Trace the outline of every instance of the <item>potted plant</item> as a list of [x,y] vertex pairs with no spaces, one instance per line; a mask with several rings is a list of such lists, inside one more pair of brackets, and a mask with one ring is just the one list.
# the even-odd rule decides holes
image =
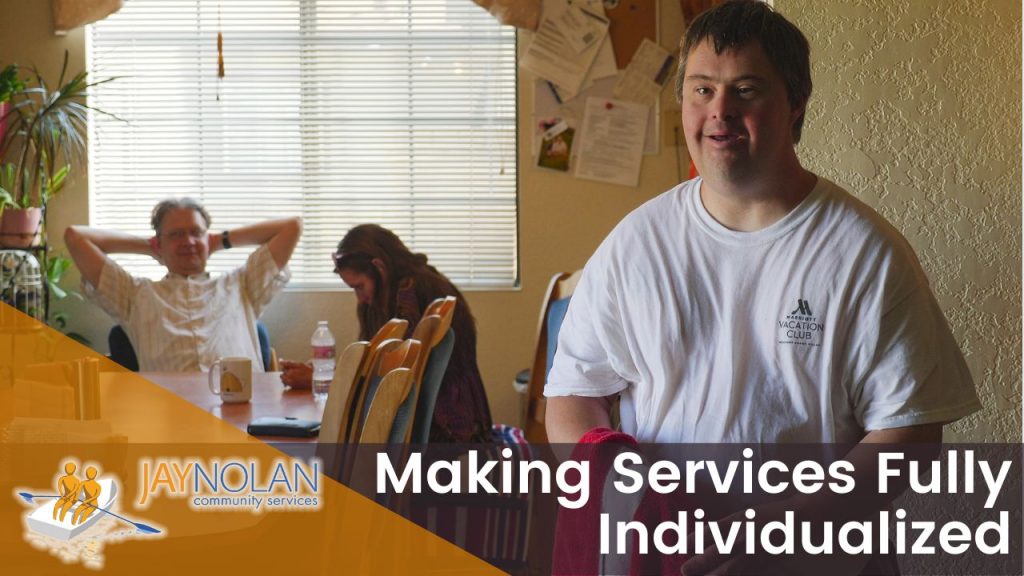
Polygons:
[[87,90],[110,79],[89,83],[85,70],[66,80],[69,54],[66,50],[60,76],[53,91],[35,67],[27,86],[19,86],[10,94],[6,134],[0,140],[0,203],[4,207],[0,221],[0,244],[6,247],[23,248],[39,244],[44,226],[47,201],[62,188],[74,162],[84,160],[88,107],[85,101]]
[[[42,207],[33,205],[33,198],[29,185],[33,179],[28,168],[24,169],[19,180],[16,164],[11,162],[0,165],[0,205],[3,209],[0,219],[0,245],[9,248],[25,248],[39,244],[42,230]],[[47,172],[47,163],[44,159],[44,166],[39,168],[38,180],[39,196],[45,205],[46,200],[58,192],[63,186],[69,170],[69,165],[64,166],[51,176]]]

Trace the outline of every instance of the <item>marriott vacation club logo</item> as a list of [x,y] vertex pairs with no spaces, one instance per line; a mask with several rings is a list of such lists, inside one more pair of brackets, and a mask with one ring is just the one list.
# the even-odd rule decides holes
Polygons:
[[778,343],[783,344],[816,346],[821,346],[822,336],[824,329],[824,325],[814,313],[808,300],[801,297],[796,299],[796,307],[783,318],[778,321],[779,339]]

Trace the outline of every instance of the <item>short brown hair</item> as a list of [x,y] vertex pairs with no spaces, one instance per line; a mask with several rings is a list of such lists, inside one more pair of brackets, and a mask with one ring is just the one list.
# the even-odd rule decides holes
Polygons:
[[[676,97],[681,101],[687,59],[690,52],[703,41],[710,39],[717,55],[728,49],[742,47],[753,41],[758,42],[767,57],[783,79],[790,104],[793,108],[808,103],[812,90],[809,53],[810,49],[807,39],[799,29],[762,0],[729,0],[700,14],[690,25],[681,43],[679,68],[676,79]],[[793,126],[793,141],[799,143],[805,114],[801,114]]]
[[151,225],[158,237],[161,232],[163,220],[168,212],[175,209],[190,209],[195,211],[201,215],[208,229],[210,227],[212,220],[208,212],[199,202],[187,197],[165,199],[154,207],[151,217]]

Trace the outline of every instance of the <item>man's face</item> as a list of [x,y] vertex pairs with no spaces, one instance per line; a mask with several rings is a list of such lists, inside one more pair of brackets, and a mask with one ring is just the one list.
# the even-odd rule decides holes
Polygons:
[[793,148],[792,128],[804,107],[791,108],[783,80],[756,41],[716,55],[712,42],[707,40],[695,46],[688,55],[682,94],[682,122],[689,152],[700,174],[706,178],[738,184],[771,172]]
[[183,275],[203,274],[209,254],[208,234],[205,222],[197,211],[187,208],[171,209],[164,217],[161,232],[157,239],[157,253],[170,272]]

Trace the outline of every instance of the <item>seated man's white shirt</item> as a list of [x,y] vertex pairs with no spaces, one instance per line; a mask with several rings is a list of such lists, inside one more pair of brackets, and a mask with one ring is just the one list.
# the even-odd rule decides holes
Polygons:
[[264,245],[253,252],[243,266],[217,277],[205,274],[188,277],[170,273],[158,281],[133,277],[108,257],[101,272],[98,288],[84,282],[84,292],[123,327],[134,347],[141,371],[206,371],[218,357],[246,357],[252,359],[254,371],[262,371],[263,367],[256,328],[256,320],[275,295],[281,291],[290,278],[289,269],[279,269],[268,247]]
[[656,197],[627,216],[601,245],[586,266],[561,329],[545,396],[606,396],[621,392],[622,429],[644,442],[857,442],[867,431],[956,420],[980,408],[969,371],[913,251],[902,236],[870,208],[821,177],[809,196],[785,217],[764,230],[748,233],[729,230],[713,219],[700,201],[698,177]]

